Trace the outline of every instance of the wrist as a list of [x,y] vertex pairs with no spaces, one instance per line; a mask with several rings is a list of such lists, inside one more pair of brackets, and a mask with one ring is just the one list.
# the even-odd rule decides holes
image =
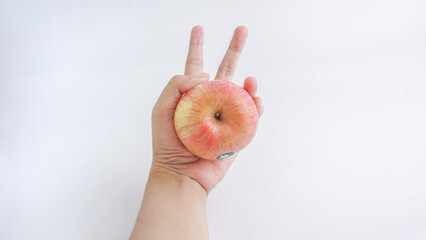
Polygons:
[[[188,177],[173,171],[166,165],[162,166],[156,163],[152,166],[145,190],[144,197],[131,239],[169,239],[171,236],[174,239],[208,239],[206,216],[206,192],[196,181]],[[189,232],[191,237],[188,237]]]
[[195,194],[203,198],[207,198],[207,193],[205,189],[195,180],[185,175],[180,173],[166,165],[161,164],[153,162],[149,175],[148,184],[153,184],[165,187],[172,187],[176,192],[181,193],[186,193]]

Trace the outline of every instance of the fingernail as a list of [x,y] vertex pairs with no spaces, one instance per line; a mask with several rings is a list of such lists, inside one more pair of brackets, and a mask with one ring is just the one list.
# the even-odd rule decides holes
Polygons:
[[209,74],[204,72],[205,73],[199,73],[191,75],[190,76],[191,79],[203,79],[208,78]]

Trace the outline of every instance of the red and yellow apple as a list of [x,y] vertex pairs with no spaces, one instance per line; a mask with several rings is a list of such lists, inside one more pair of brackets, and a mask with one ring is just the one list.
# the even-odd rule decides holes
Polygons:
[[175,111],[174,122],[176,131],[179,138],[185,147],[192,153],[200,158],[212,160],[225,158],[233,155],[241,150],[249,144],[255,135],[257,129],[258,117],[256,106],[251,95],[243,88],[229,81],[219,80],[213,80],[199,84],[192,88],[182,96]]

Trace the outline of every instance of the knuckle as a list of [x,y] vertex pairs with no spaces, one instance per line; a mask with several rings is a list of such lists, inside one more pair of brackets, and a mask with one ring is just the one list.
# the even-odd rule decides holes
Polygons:
[[221,70],[223,73],[223,75],[228,76],[226,77],[232,76],[234,72],[234,68],[232,66],[226,65],[224,66],[223,66]]
[[178,78],[179,80],[180,75],[174,75],[171,79],[171,81],[177,81]]
[[200,58],[188,58],[186,62],[187,65],[192,65],[199,66],[203,65],[203,60]]
[[231,51],[233,51],[237,53],[241,53],[242,51],[242,49],[236,46],[230,46],[229,49]]
[[174,86],[177,86],[181,79],[181,75],[175,75],[171,78],[170,83],[171,84]]

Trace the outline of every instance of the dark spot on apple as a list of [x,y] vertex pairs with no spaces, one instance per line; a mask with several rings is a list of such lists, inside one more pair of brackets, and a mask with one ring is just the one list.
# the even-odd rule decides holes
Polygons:
[[221,117],[220,112],[217,112],[214,117],[215,117],[216,120],[220,121],[221,119]]

